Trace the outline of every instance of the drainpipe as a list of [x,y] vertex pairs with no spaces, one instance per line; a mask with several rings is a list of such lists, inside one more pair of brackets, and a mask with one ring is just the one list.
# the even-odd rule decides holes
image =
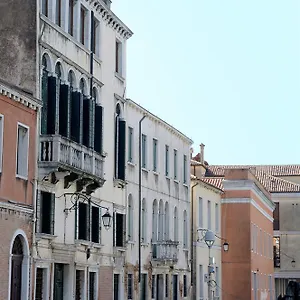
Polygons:
[[196,293],[195,286],[196,288],[195,281],[194,268],[196,261],[195,263],[194,254],[194,188],[199,184],[198,182],[192,186],[191,189],[191,281],[192,299],[195,300],[196,300]]

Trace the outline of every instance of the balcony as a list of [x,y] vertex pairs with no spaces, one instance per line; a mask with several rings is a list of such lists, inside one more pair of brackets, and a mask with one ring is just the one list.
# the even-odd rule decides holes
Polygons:
[[157,242],[152,242],[152,259],[159,262],[164,262],[168,261],[175,262],[178,260],[178,246],[179,242],[171,241],[155,241]]
[[39,160],[38,164],[39,168],[39,176],[44,180],[54,182],[64,177],[65,184],[65,188],[68,188],[72,182],[76,180],[77,186],[77,190],[80,191],[85,187],[87,192],[92,192],[97,188],[102,186],[104,182],[104,157],[98,153],[91,149],[79,144],[59,135],[40,135]]

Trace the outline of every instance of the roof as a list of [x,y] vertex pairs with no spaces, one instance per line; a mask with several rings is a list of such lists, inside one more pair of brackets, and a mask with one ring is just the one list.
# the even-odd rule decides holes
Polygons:
[[219,177],[203,177],[205,178],[201,178],[201,182],[202,181],[222,191],[223,191],[223,178]]

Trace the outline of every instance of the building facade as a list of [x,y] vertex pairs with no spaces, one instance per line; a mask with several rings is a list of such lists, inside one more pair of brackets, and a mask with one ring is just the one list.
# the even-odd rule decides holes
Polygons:
[[[190,299],[190,186],[190,176],[189,172],[190,158],[190,148],[192,141],[180,132],[165,122],[149,112],[128,98],[126,105],[127,133],[126,176],[127,184],[126,188],[127,224],[126,241],[127,245],[126,260],[124,271],[125,299]],[[138,234],[139,220],[139,128],[139,122],[143,117],[141,135],[141,254],[141,284],[139,289],[138,279],[139,251],[139,238]]]
[[40,102],[22,91],[18,88],[1,80],[0,81],[0,168],[1,172],[0,183],[0,224],[1,228],[0,237],[1,243],[0,258],[0,274],[1,278],[0,287],[0,299],[31,299],[32,286],[31,282],[32,270],[32,258],[31,254],[32,244],[34,240],[33,232],[34,216],[34,203],[36,178],[36,147],[37,143],[36,138],[37,128],[38,112],[41,106]]

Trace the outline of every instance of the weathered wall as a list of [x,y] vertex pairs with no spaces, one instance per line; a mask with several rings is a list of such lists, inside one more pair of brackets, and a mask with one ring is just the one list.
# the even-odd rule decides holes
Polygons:
[[35,94],[36,66],[36,1],[34,0],[1,0],[0,5],[0,78],[1,78],[23,89]]

